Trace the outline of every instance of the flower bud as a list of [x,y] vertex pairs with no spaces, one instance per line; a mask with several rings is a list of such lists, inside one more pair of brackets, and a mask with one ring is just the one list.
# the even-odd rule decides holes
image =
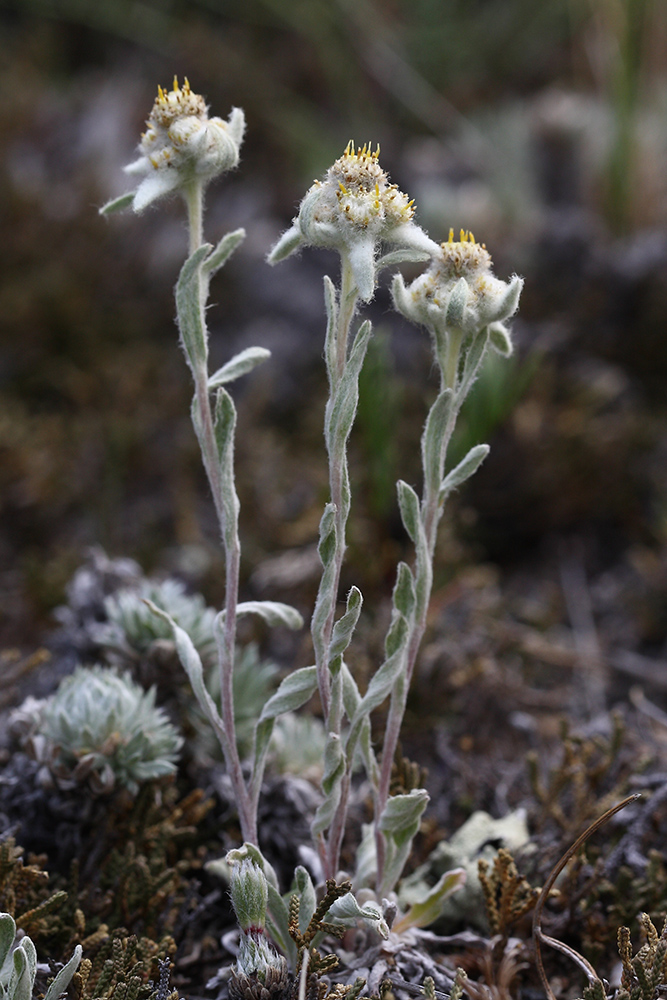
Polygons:
[[268,885],[265,875],[254,861],[247,857],[230,864],[231,880],[230,888],[231,898],[237,920],[242,931],[262,930],[265,925],[268,902]]
[[379,164],[379,146],[374,152],[365,145],[357,151],[351,141],[343,154],[328,171],[323,181],[315,181],[305,196],[291,228],[282,236],[269,255],[269,263],[274,264],[304,246],[311,246],[335,249],[347,260],[355,280],[360,297],[366,301],[372,297],[375,284],[375,255],[381,243],[385,242],[418,252],[415,259],[424,259],[423,254],[437,250],[437,246],[413,221],[414,203],[393,184]]
[[425,272],[406,287],[400,274],[395,277],[392,290],[396,308],[412,321],[423,325],[436,334],[446,330],[458,330],[466,334],[473,334],[492,324],[493,334],[490,344],[505,355],[511,351],[508,330],[501,324],[516,311],[523,280],[515,275],[508,283],[496,278],[491,271],[491,258],[484,245],[476,243],[472,234],[461,231],[460,240],[454,241],[452,229],[448,240],[440,245]]
[[245,127],[244,116],[242,110],[234,107],[227,122],[219,118],[209,118],[203,97],[193,92],[187,79],[181,89],[175,77],[172,92],[160,88],[139,146],[140,157],[124,168],[127,173],[144,176],[135,192],[111,202],[100,211],[107,213],[120,209],[131,203],[136,212],[140,212],[149,204],[161,196],[183,188],[195,181],[206,183],[219,174],[237,166]]

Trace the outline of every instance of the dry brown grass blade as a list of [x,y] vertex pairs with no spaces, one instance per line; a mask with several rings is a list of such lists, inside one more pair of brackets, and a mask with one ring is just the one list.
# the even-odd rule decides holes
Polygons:
[[568,862],[586,841],[591,836],[614,815],[630,803],[641,797],[641,793],[634,793],[612,807],[596,820],[582,833],[565,853],[554,868],[544,884],[534,910],[533,923],[533,937],[535,945],[535,955],[537,968],[545,990],[548,1000],[556,1000],[547,978],[541,951],[541,943],[547,944],[566,955],[582,970],[592,984],[600,978],[587,960],[574,949],[560,941],[543,933],[541,925],[542,913],[546,901],[557,878]]

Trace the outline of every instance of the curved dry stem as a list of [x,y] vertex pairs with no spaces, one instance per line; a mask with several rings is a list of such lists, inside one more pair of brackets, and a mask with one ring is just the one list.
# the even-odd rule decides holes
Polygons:
[[541,920],[545,903],[558,877],[569,861],[583,844],[614,815],[630,803],[642,797],[640,793],[634,793],[612,807],[595,821],[582,833],[565,853],[554,868],[543,886],[534,911],[532,928],[535,947],[536,965],[545,991],[549,1000],[557,1000],[548,981],[544,966],[540,944],[546,944],[571,958],[584,973],[591,984],[599,980],[598,975],[588,961],[573,948],[547,935],[542,931]]

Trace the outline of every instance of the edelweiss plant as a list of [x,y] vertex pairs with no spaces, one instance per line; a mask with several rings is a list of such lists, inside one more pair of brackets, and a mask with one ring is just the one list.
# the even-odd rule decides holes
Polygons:
[[[232,874],[232,896],[243,934],[237,976],[255,977],[265,985],[269,965],[280,981],[283,965],[265,950],[264,926],[295,966],[295,941],[311,955],[316,933],[305,932],[316,915],[315,889],[305,868],[296,872],[298,918],[290,910],[257,846],[257,806],[271,733],[277,717],[301,707],[318,691],[326,731],[321,803],[311,827],[327,886],[336,887],[354,769],[362,764],[374,795],[374,819],[360,847],[354,879],[328,908],[327,927],[363,919],[383,935],[390,932],[380,904],[370,901],[361,906],[351,891],[374,884],[377,901],[390,895],[401,874],[429,796],[422,787],[390,796],[391,772],[410,683],[426,623],[438,526],[447,496],[477,470],[489,448],[478,444],[454,469],[446,469],[447,450],[461,406],[473,384],[488,347],[508,356],[512,345],[506,322],[517,308],[522,281],[516,276],[507,284],[492,275],[490,254],[468,232],[437,245],[414,221],[414,203],[393,185],[379,163],[379,151],[350,144],[321,181],[316,181],[306,195],[291,228],[280,239],[267,258],[272,265],[306,246],[337,250],[341,261],[339,285],[324,277],[327,322],[324,353],[330,390],[323,423],[329,466],[330,497],[320,522],[319,551],[323,572],[310,625],[315,664],[289,673],[263,706],[256,721],[254,747],[245,774],[238,750],[232,695],[236,623],[241,614],[259,614],[270,624],[301,628],[301,617],[292,607],[274,602],[238,602],[239,539],[233,456],[236,412],[225,386],[269,356],[262,348],[248,348],[210,376],[205,315],[209,280],[244,238],[242,229],[226,235],[215,248],[202,241],[202,190],[213,174],[236,166],[243,129],[242,113],[236,109],[227,123],[207,118],[203,100],[175,83],[173,92],[159,91],[140,149],[142,158],[129,168],[149,174],[137,190],[107,205],[104,213],[132,204],[137,212],[159,195],[175,190],[185,198],[190,226],[190,254],[177,281],[176,298],[181,342],[194,379],[193,421],[219,519],[226,558],[226,600],[214,623],[220,675],[219,708],[205,684],[201,658],[190,636],[169,614],[150,603],[152,611],[168,624],[197,698],[220,741],[237,800],[244,848],[227,856]],[[399,274],[392,282],[394,305],[407,319],[429,330],[440,379],[439,391],[428,414],[421,442],[423,481],[421,496],[406,482],[397,483],[402,522],[415,547],[414,565],[398,564],[384,658],[362,694],[344,659],[363,606],[359,588],[350,589],[343,614],[338,614],[339,587],[351,501],[346,448],[357,408],[359,376],[372,331],[368,320],[352,329],[359,305],[372,299],[380,270],[403,261],[428,262],[425,272],[407,287]],[[435,917],[439,902],[461,879],[443,878],[429,896],[400,919],[403,928]],[[388,699],[389,713],[381,753],[377,757],[371,742],[371,713]],[[395,916],[395,904],[384,903],[386,914]],[[222,154],[222,137],[235,147]]]

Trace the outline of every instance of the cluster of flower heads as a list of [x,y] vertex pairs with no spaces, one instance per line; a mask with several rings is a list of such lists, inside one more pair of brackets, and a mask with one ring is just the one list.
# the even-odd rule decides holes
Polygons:
[[[323,181],[315,181],[305,196],[291,228],[284,233],[269,255],[269,263],[276,263],[304,246],[319,246],[337,250],[350,266],[361,299],[367,301],[372,297],[379,268],[377,254],[382,244],[387,243],[414,255],[412,259],[431,259],[426,272],[407,289],[399,275],[393,289],[396,307],[413,321],[433,329],[434,324],[459,322],[466,333],[493,324],[500,324],[516,310],[522,282],[517,276],[508,284],[494,277],[491,271],[491,257],[484,246],[477,243],[472,234],[462,230],[457,242],[451,229],[448,241],[438,245],[414,222],[414,203],[392,183],[379,163],[379,146],[374,152],[368,144],[357,151],[351,141],[344,152],[328,171]],[[492,342],[505,353],[509,353],[509,336],[505,328],[492,332]],[[448,316],[451,294],[461,278],[456,304],[460,314]]]
[[[369,143],[357,149],[352,140],[321,181],[316,180],[305,195],[291,227],[281,237],[267,257],[272,265],[307,245],[337,250],[353,279],[360,299],[368,302],[374,294],[378,272],[385,261],[378,255],[387,243],[405,260],[429,260],[427,270],[407,287],[399,274],[392,285],[395,305],[407,317],[436,333],[444,327],[461,329],[466,334],[488,327],[492,346],[506,355],[511,351],[511,341],[504,323],[516,310],[523,281],[515,275],[508,284],[496,278],[491,272],[491,259],[484,245],[477,244],[472,234],[462,230],[457,242],[451,230],[447,241],[438,245],[414,222],[414,202],[391,182],[379,162],[379,146],[374,151]],[[199,182],[204,183],[237,165],[245,127],[243,111],[234,107],[227,122],[219,118],[209,118],[203,97],[193,92],[187,79],[181,88],[175,78],[171,92],[160,88],[139,147],[141,156],[125,170],[143,177],[136,191],[110,203],[101,211],[112,211],[130,204],[139,212],[158,197]]]
[[383,242],[415,251],[420,259],[427,257],[437,246],[414,221],[414,202],[391,182],[379,162],[379,147],[374,151],[366,144],[358,151],[350,141],[345,151],[329,169],[323,181],[316,180],[306,194],[291,228],[281,237],[269,256],[269,263],[276,263],[304,246],[317,246],[336,250],[349,262],[361,299],[368,302],[375,289],[377,250]]
[[208,117],[208,110],[203,97],[193,92],[186,77],[182,89],[174,77],[173,89],[169,91],[160,87],[139,145],[139,158],[124,168],[126,172],[143,178],[135,192],[111,202],[101,210],[105,214],[131,205],[138,213],[158,198],[176,191],[182,191],[194,182],[206,183],[220,174],[237,166],[245,128],[245,119],[242,109],[233,108],[227,121]]
[[485,328],[489,329],[491,345],[502,354],[509,355],[512,349],[509,332],[503,323],[517,310],[523,280],[516,275],[507,283],[495,277],[491,270],[492,260],[484,244],[477,244],[472,233],[461,230],[459,241],[454,241],[454,231],[450,229],[449,238],[438,247],[424,273],[407,286],[399,273],[394,277],[392,292],[396,308],[411,321],[424,326],[437,336],[444,330],[458,330],[467,335],[473,334]]

